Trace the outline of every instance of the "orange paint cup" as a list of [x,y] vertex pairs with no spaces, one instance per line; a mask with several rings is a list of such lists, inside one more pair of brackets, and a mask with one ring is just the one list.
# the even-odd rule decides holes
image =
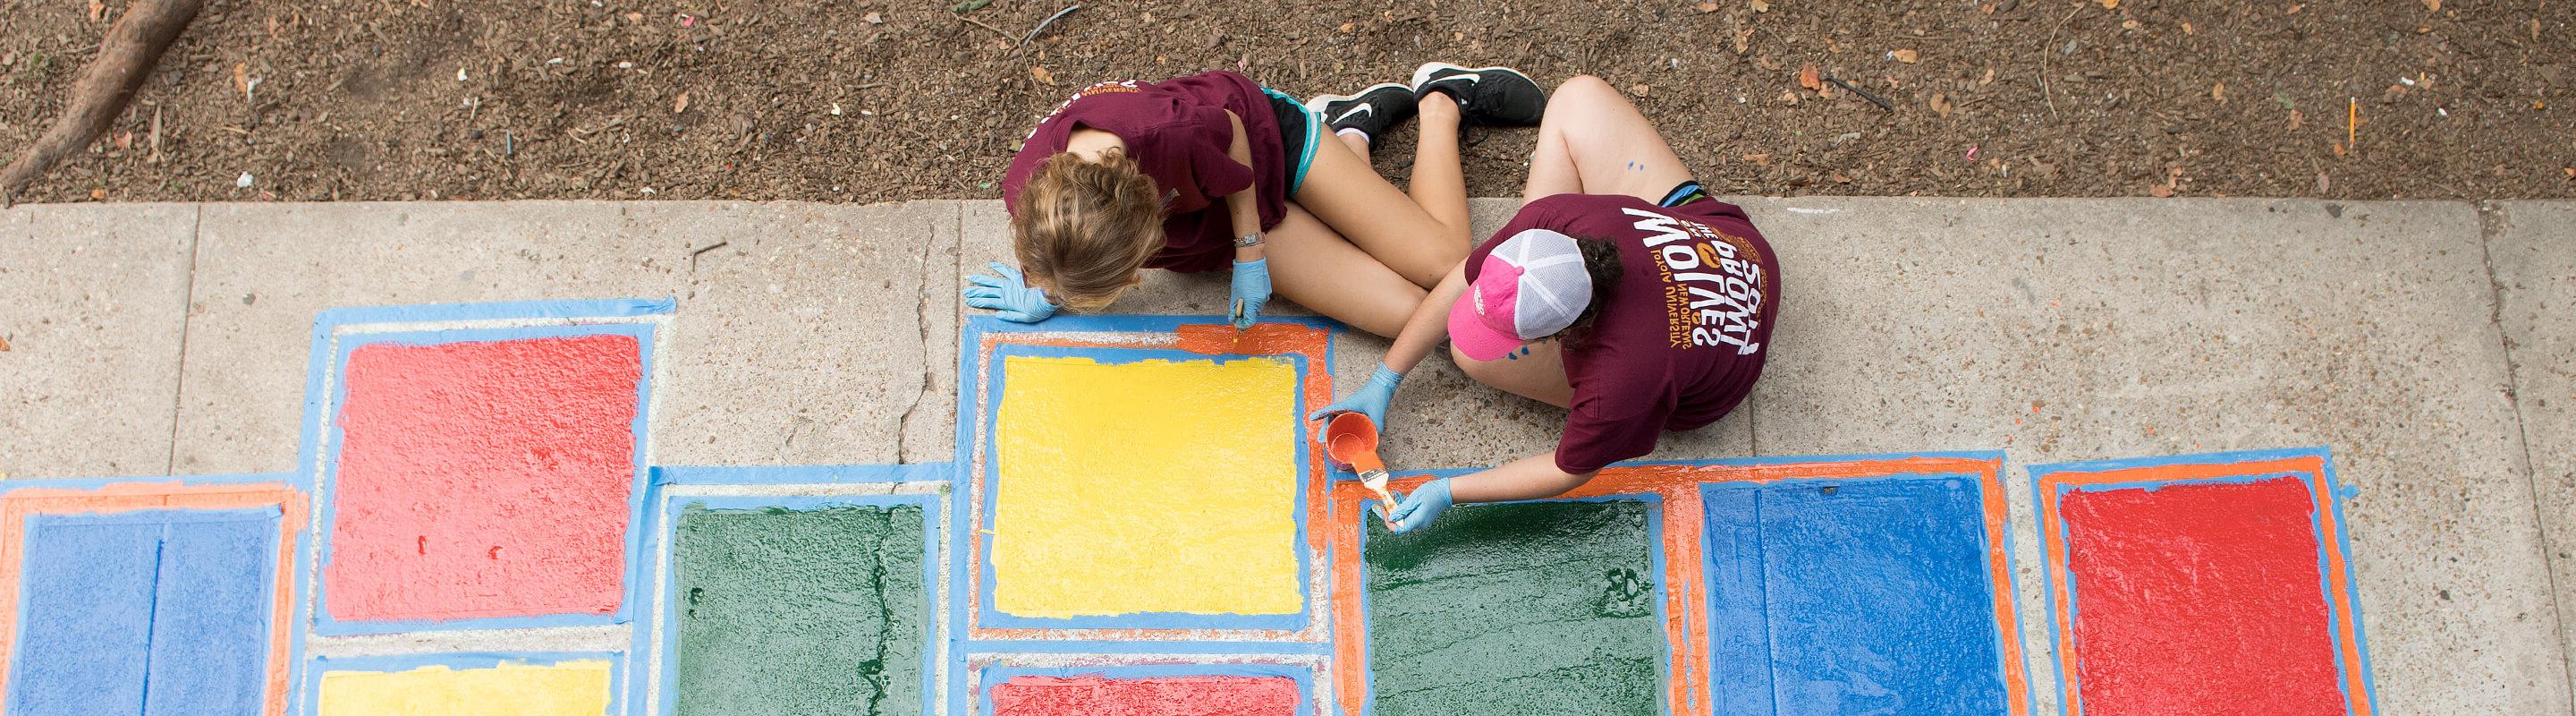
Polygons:
[[1380,497],[1386,509],[1391,513],[1398,505],[1387,488],[1389,475],[1377,453],[1379,435],[1373,421],[1365,414],[1357,412],[1341,412],[1329,418],[1323,429],[1322,436],[1328,461],[1337,469],[1357,473],[1365,486]]

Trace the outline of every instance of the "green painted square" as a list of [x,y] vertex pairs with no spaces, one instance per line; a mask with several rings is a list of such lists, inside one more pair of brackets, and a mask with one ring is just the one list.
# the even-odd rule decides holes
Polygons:
[[1660,714],[1663,634],[1656,612],[1657,593],[1651,553],[1655,540],[1651,504],[1635,501],[1496,504],[1456,508],[1422,530],[1397,536],[1370,518],[1364,543],[1371,689],[1376,716],[1443,714]]
[[922,655],[926,645],[923,516],[920,506],[837,506],[813,509],[711,510],[692,504],[677,519],[675,555],[678,594],[677,713],[685,716],[774,714],[905,715],[921,712]]

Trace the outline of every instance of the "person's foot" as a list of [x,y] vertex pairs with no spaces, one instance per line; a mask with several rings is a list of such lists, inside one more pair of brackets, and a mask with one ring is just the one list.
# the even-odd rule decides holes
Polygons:
[[1503,67],[1469,68],[1441,61],[1423,64],[1413,76],[1411,86],[1417,98],[1434,92],[1446,93],[1459,104],[1464,120],[1473,123],[1496,126],[1525,126],[1539,124],[1546,105],[1545,91],[1533,80],[1517,70]]
[[1327,125],[1336,135],[1346,131],[1356,131],[1373,140],[1415,114],[1417,107],[1417,97],[1411,88],[1398,83],[1385,83],[1365,88],[1352,95],[1319,95],[1307,101],[1304,106],[1322,115]]

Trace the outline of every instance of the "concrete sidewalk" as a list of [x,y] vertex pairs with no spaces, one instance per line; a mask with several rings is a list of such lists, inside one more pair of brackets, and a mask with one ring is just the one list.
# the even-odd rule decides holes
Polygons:
[[[2008,451],[2025,645],[2039,674],[2049,673],[2027,480],[2020,467],[2049,461],[2325,445],[2356,496],[2347,505],[2379,703],[2388,714],[2572,713],[2566,617],[2576,615],[2576,580],[2555,584],[2552,572],[2576,569],[2576,202],[2331,202],[2275,200],[1741,199],[1783,256],[1786,296],[1768,373],[1745,410],[1661,448],[1663,459],[2000,448]],[[960,280],[1010,252],[998,201],[937,201],[890,205],[584,202],[21,206],[0,220],[0,467],[10,478],[293,472],[310,328],[315,312],[347,305],[676,295],[679,307],[652,447],[660,463],[679,465],[843,464],[940,461],[953,454]],[[1476,386],[1439,360],[1405,385],[1386,455],[1402,467],[1479,465],[1551,448],[1562,413]],[[1222,308],[1224,277],[1157,274],[1120,312],[1215,314]],[[1337,378],[1362,380],[1386,342],[1363,336],[1337,342]],[[1497,227],[1512,208],[1507,200],[1478,200],[1480,227]]]

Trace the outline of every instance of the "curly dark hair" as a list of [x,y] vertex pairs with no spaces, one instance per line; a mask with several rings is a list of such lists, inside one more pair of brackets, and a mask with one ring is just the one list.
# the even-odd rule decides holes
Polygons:
[[1605,304],[1615,292],[1624,274],[1621,255],[1615,244],[1608,240],[1575,235],[1576,243],[1591,284],[1591,296],[1585,307],[1568,327],[1557,334],[1561,349],[1572,349],[1581,347],[1594,331],[1598,317]]

